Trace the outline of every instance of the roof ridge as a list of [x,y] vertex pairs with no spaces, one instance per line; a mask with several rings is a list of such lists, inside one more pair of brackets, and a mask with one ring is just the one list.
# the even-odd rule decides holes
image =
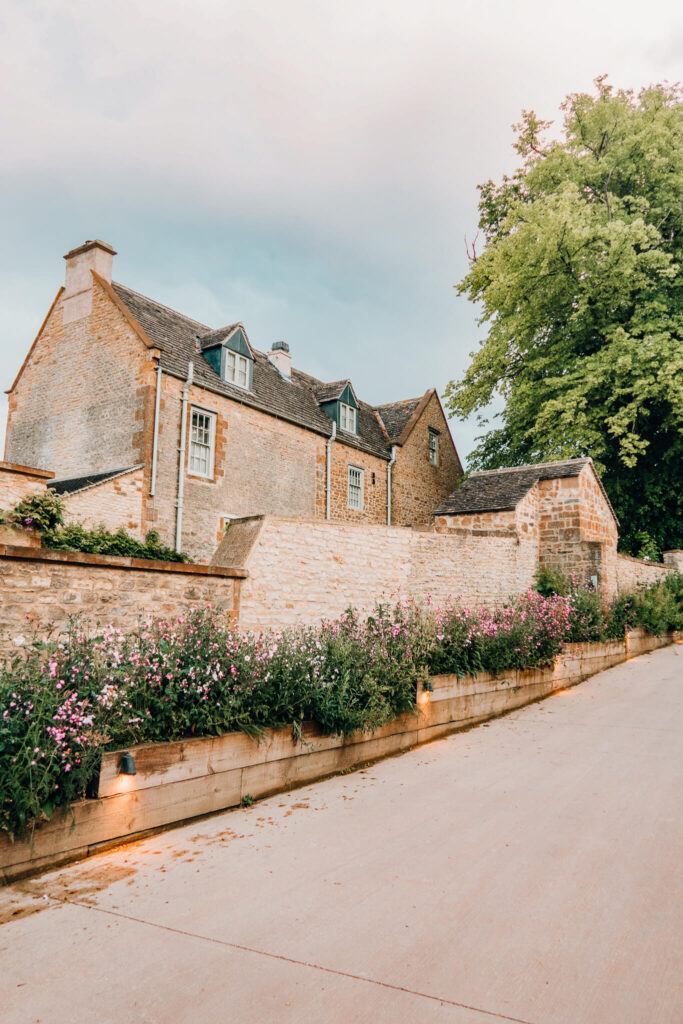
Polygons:
[[541,469],[553,466],[558,466],[581,462],[585,463],[592,462],[591,457],[587,456],[537,463],[522,464],[522,465],[510,467],[500,467],[495,469],[474,471],[470,473],[468,479],[477,476],[490,475],[498,473],[517,472]]
[[373,410],[382,410],[380,409],[400,405],[404,405],[413,402],[420,402],[423,396],[420,396],[402,399],[392,402],[387,402],[372,406]]

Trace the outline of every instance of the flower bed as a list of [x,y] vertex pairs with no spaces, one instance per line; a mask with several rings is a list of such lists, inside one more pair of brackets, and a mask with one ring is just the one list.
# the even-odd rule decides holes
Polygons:
[[665,628],[676,628],[669,595],[678,600],[683,591],[674,587],[662,597],[661,586],[602,611],[602,628],[594,613],[586,614],[587,597],[529,592],[499,609],[423,608],[407,603],[378,608],[365,619],[352,612],[322,626],[281,633],[240,634],[210,609],[200,609],[172,624],[156,621],[128,635],[112,629],[90,636],[75,630],[53,643],[40,640],[23,648],[0,674],[0,830],[21,838],[37,822],[95,790],[103,753],[125,747],[240,731],[254,736],[285,725],[297,741],[307,721],[323,735],[348,737],[377,730],[414,711],[418,688],[438,674],[506,673],[553,666],[566,640],[595,639],[596,630],[619,630],[622,638],[627,614],[634,626],[640,613],[653,625],[657,607]]
[[[12,841],[0,834],[0,878],[10,881],[107,848],[113,842],[140,836],[152,830],[227,808],[380,758],[507,712],[563,688],[622,661],[629,655],[624,640],[593,644],[568,644],[551,667],[507,671],[497,677],[485,671],[476,676],[439,675],[430,677],[431,690],[421,691],[415,712],[404,712],[372,732],[357,732],[347,736],[325,734],[315,723],[301,723],[301,742],[293,740],[291,728],[265,730],[257,739],[235,731],[225,735],[140,745],[127,749],[136,762],[136,776],[121,774],[122,750],[103,754],[96,798],[73,803],[68,813],[40,823],[29,841]],[[640,630],[630,636],[629,648],[639,654],[671,642],[672,636],[654,638]]]

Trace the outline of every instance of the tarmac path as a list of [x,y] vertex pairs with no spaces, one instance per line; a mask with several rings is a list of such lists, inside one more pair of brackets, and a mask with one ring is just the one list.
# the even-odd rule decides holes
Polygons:
[[0,890],[0,1021],[4,1024],[254,1024],[314,1022],[502,1024],[681,1024],[683,1017],[682,817],[683,645],[635,659],[510,715],[360,770],[224,813]]

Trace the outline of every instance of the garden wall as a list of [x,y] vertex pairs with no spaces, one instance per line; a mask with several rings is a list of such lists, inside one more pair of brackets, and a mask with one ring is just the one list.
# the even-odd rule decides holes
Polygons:
[[464,602],[476,606],[504,599],[526,589],[532,582],[537,566],[537,542],[520,539],[512,527],[495,530],[453,530],[447,534],[396,527],[298,520],[271,516],[259,516],[233,521],[214,558],[214,563],[240,566],[250,571],[241,591],[240,624],[243,629],[279,628],[338,616],[351,605],[361,609],[372,607],[376,601],[411,596],[424,601],[429,594],[436,603],[462,594]]
[[174,823],[239,805],[244,796],[261,797],[397,752],[512,710],[571,685],[624,660],[672,642],[673,636],[656,638],[635,630],[626,641],[589,645],[567,645],[553,668],[507,672],[497,678],[483,672],[476,677],[437,676],[432,678],[433,692],[419,694],[417,715],[405,714],[371,734],[356,734],[345,739],[338,736],[326,736],[311,726],[304,727],[304,743],[294,744],[290,729],[268,730],[258,742],[241,733],[129,748],[135,759],[137,775],[119,775],[121,751],[104,754],[99,782],[98,798],[75,804],[64,818],[56,813],[52,821],[39,824],[31,842],[13,842],[0,833],[0,873],[5,883],[96,852],[106,846]]
[[54,479],[54,473],[31,467],[0,461],[0,509],[10,509],[30,495],[44,491],[48,480]]
[[655,584],[659,582],[675,569],[675,565],[641,560],[625,554],[619,553],[617,557],[617,586],[619,594],[636,590],[639,586]]
[[79,614],[93,626],[98,622],[125,630],[134,628],[146,616],[173,617],[192,605],[212,605],[236,618],[238,614],[240,584],[246,573],[226,567],[186,564],[122,557],[28,548],[0,543],[0,654],[17,650],[15,639],[29,639],[33,625],[53,623],[58,630],[65,627],[70,616]]

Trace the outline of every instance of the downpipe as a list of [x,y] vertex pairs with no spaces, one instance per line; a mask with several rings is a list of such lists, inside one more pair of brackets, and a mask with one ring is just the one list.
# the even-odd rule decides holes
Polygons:
[[325,516],[326,520],[330,520],[331,514],[331,448],[336,436],[337,427],[336,422],[332,421],[332,431],[330,436],[326,443],[326,509]]
[[182,391],[181,402],[181,435],[180,440],[176,511],[175,551],[181,552],[182,523],[185,465],[187,426],[187,411],[188,393],[193,381],[193,362],[189,361],[188,366],[188,375]]
[[395,463],[397,450],[395,445],[391,447],[391,457],[387,467],[387,525],[391,527],[392,507],[392,468]]

